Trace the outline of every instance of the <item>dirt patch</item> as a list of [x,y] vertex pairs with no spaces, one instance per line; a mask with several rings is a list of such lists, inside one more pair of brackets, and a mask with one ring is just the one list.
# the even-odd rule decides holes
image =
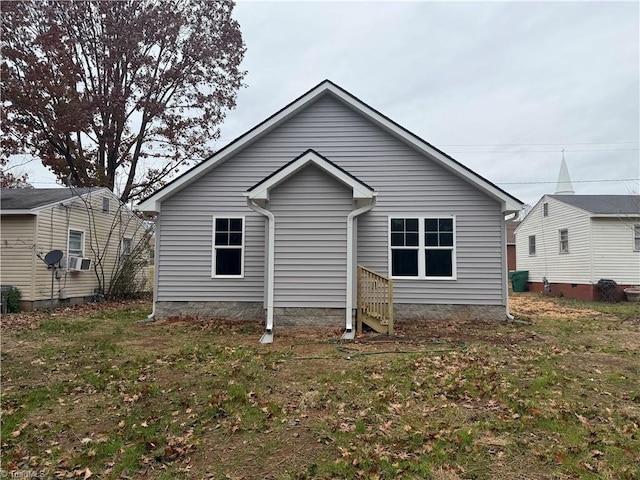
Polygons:
[[112,301],[96,303],[90,303],[74,305],[53,310],[37,310],[14,313],[1,314],[0,319],[0,327],[3,332],[15,332],[33,330],[38,329],[42,323],[54,319],[80,321],[85,320],[88,315],[108,315],[122,310],[126,308],[145,308],[149,305],[149,301],[145,299],[136,299],[138,300],[116,301]]
[[505,322],[487,321],[472,319],[461,319],[452,321],[442,321],[422,320],[400,323],[395,325],[395,336],[382,335],[370,332],[356,338],[356,342],[367,343],[387,343],[416,344],[420,345],[429,344],[446,344],[469,343],[480,341],[497,345],[508,345],[540,340],[539,336],[534,332],[524,329],[519,325],[509,324]]
[[573,307],[561,305],[550,299],[546,299],[539,296],[518,295],[510,297],[509,304],[511,313],[517,317],[530,319],[533,318],[546,318],[573,319],[593,317],[600,317],[604,314],[587,308]]

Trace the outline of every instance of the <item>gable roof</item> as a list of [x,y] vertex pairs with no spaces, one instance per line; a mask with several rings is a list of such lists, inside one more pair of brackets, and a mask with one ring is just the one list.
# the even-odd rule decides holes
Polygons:
[[189,170],[142,201],[138,206],[140,210],[150,212],[159,212],[162,201],[204,175],[233,155],[259,139],[323,95],[331,95],[383,129],[432,159],[446,169],[469,182],[488,195],[501,203],[503,212],[516,212],[522,209],[522,202],[460,163],[448,155],[393,121],[329,80],[325,80],[264,121],[211,156]]
[[81,188],[59,188],[29,189],[0,189],[0,210],[3,213],[15,214],[19,213],[34,214],[39,210],[46,207],[60,203],[78,196],[83,196],[91,192],[95,192],[108,189],[101,187],[85,187]]
[[318,167],[347,186],[351,188],[353,193],[353,198],[360,199],[371,198],[376,195],[375,191],[369,186],[351,174],[312,149],[311,148],[271,174],[247,190],[246,195],[252,199],[267,199],[270,190],[294,175],[301,170],[312,164]]
[[640,216],[640,195],[547,195],[549,197],[564,203],[581,209],[595,216],[624,215],[631,215]]

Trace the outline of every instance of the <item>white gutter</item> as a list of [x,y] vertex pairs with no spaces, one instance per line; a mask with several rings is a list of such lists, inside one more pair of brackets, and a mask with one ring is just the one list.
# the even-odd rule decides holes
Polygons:
[[265,332],[261,338],[259,343],[273,343],[274,313],[274,283],[275,275],[274,271],[275,247],[275,218],[273,213],[260,206],[252,199],[247,196],[247,206],[258,213],[267,217],[269,229],[268,236],[267,269],[267,313],[266,328]]
[[353,289],[354,283],[353,274],[354,268],[353,261],[354,257],[353,234],[353,222],[354,218],[376,207],[377,193],[375,193],[368,204],[349,213],[347,220],[347,274],[346,281],[347,285],[346,298],[346,325],[344,334],[342,336],[343,339],[355,339],[355,331],[353,327]]

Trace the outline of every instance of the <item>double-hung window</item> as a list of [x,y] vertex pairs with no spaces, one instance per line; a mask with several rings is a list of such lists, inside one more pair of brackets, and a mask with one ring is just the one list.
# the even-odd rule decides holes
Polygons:
[[569,253],[569,244],[568,229],[562,229],[560,230],[559,231],[559,251],[562,255],[563,254]]
[[634,250],[636,251],[640,251],[640,224],[636,224],[635,226],[634,224]]
[[132,252],[132,238],[129,238],[123,237],[121,243],[121,255],[124,256],[130,256]]
[[84,257],[84,231],[78,230],[70,229],[68,235],[68,256],[80,257]]
[[532,256],[536,255],[536,239],[535,235],[532,235],[528,237],[529,247],[529,255]]
[[241,278],[244,274],[244,217],[214,217],[213,222],[213,231],[214,242],[213,249],[213,277],[222,277]]
[[455,217],[442,217],[430,216],[428,217],[389,217],[389,269],[392,278],[445,279],[456,279],[455,238]]

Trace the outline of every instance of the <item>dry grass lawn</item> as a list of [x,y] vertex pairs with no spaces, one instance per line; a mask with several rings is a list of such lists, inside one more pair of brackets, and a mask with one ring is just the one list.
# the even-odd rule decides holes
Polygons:
[[454,322],[400,323],[395,337],[368,333],[351,342],[340,341],[340,332],[326,329],[280,328],[272,345],[259,345],[262,324],[180,320],[139,324],[151,310],[147,303],[100,304],[47,313],[5,315],[2,319],[2,474],[66,478],[312,479],[347,478],[376,479],[640,479],[640,305],[583,303],[519,293],[511,298],[511,307],[520,323],[481,322],[467,317]]

